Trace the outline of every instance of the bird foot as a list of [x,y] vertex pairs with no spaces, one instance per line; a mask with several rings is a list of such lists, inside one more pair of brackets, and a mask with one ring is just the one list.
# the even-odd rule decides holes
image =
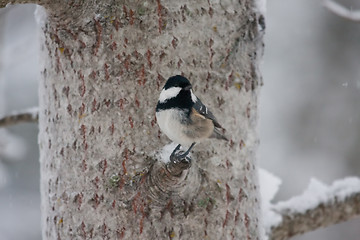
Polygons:
[[181,150],[179,150],[180,146],[179,144],[174,150],[170,156],[170,161],[174,164],[181,164],[185,166],[183,167],[189,168],[191,164],[191,157],[189,156],[189,152],[185,152]]

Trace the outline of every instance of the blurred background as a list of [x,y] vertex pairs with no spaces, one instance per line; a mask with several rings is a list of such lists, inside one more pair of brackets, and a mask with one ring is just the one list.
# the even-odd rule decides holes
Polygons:
[[[286,0],[268,0],[266,18],[265,56],[261,67],[264,79],[264,86],[261,90],[259,113],[260,117],[259,122],[260,148],[258,152],[259,165],[280,177],[283,182],[274,202],[284,200],[302,193],[312,176],[330,185],[333,180],[351,176],[360,176],[360,22],[353,22],[334,15],[322,6],[321,1],[307,0],[298,1]],[[0,130],[0,220],[0,240],[41,240],[40,225],[39,158],[37,142],[38,128],[35,124],[22,124]],[[37,27],[34,18],[35,5],[22,5],[0,9],[0,116],[37,105],[37,82],[39,78],[38,59],[39,44]],[[360,235],[360,218],[323,229],[294,238],[298,240],[336,240],[340,239],[358,240]],[[360,10],[360,0],[337,0],[346,7]]]

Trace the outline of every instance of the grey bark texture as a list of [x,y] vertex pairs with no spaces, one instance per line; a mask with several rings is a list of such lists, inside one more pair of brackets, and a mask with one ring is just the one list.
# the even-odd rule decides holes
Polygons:
[[[258,143],[256,132],[258,90],[261,82],[258,65],[263,49],[264,18],[257,10],[254,1],[156,1],[43,1],[48,17],[43,26],[43,66],[39,92],[40,102],[39,110],[42,217],[43,239],[260,239],[259,232],[259,196],[255,153]],[[184,74],[192,83],[196,93],[210,108],[227,131],[230,143],[213,140],[196,145],[193,151],[193,163],[189,169],[183,170],[180,166],[166,165],[157,159],[155,152],[170,141],[160,132],[156,122],[154,109],[161,89],[167,78],[176,74]]]

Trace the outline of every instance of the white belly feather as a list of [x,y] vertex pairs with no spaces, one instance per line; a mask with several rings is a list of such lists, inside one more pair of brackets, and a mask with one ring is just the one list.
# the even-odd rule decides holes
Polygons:
[[167,137],[177,144],[181,144],[183,146],[190,146],[194,141],[195,140],[189,138],[184,132],[183,129],[184,129],[184,125],[180,123],[179,114],[179,110],[175,109],[170,109],[168,110],[163,110],[156,113],[157,121],[160,128],[163,133],[167,135]]

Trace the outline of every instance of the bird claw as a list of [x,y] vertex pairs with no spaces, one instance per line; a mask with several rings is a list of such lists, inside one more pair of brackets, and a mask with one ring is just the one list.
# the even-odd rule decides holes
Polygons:
[[181,163],[185,165],[190,165],[191,163],[191,157],[187,155],[189,154],[181,150],[179,151],[180,146],[177,146],[174,150],[170,156],[170,161],[175,164]]

